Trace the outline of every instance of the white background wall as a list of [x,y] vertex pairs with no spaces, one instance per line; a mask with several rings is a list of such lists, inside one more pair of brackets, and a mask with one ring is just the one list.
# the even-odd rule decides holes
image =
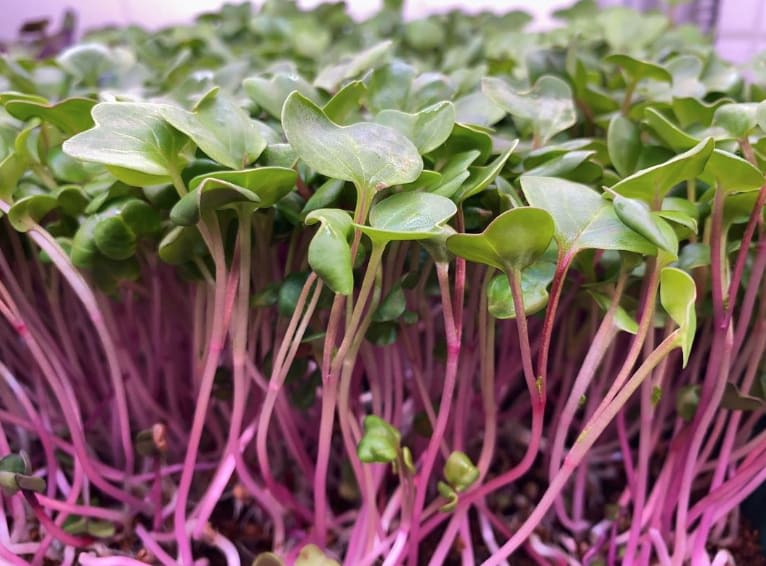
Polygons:
[[[156,27],[166,24],[188,21],[194,13],[215,9],[222,4],[224,0],[68,0],[0,0],[0,38],[13,37],[21,22],[42,16],[57,16],[68,6],[76,10],[82,26],[86,28],[111,23],[138,23],[145,26]],[[406,15],[413,18],[460,7],[469,11],[488,10],[503,11],[513,8],[523,8],[546,22],[551,11],[564,5],[571,4],[572,0],[408,0],[406,4]],[[375,12],[381,6],[381,0],[347,0],[352,15],[363,18]],[[298,0],[299,5],[308,7],[318,5],[323,0]],[[263,0],[251,0],[253,4],[259,4]]]
[[[218,8],[225,0],[0,0],[0,39],[13,38],[21,22],[47,15],[57,20],[67,6],[76,10],[80,19],[81,29],[108,24],[136,23],[150,27],[159,27],[165,24],[188,22],[193,14]],[[758,52],[766,49],[766,0],[723,0],[719,23],[719,49],[723,56],[735,62],[745,62]],[[557,8],[570,4],[574,0],[405,0],[407,17],[414,18],[455,8],[461,8],[468,11],[491,10],[499,12],[514,8],[522,8],[537,17],[536,27],[545,27],[551,25],[550,13]],[[377,10],[382,0],[346,0],[353,15],[359,18],[364,18]],[[308,7],[319,3],[324,0],[298,0],[299,4]],[[606,5],[620,3],[620,0],[602,0]],[[263,0],[252,0],[255,5]]]

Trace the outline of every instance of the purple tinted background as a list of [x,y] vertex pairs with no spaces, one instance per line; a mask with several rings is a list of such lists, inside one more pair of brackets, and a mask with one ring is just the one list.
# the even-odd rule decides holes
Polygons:
[[[224,0],[72,0],[65,2],[58,0],[2,0],[3,16],[0,20],[0,39],[14,38],[21,22],[40,17],[50,17],[57,22],[67,5],[76,10],[80,19],[80,29],[109,24],[135,23],[150,27],[159,27],[166,24],[189,21],[196,13],[216,9]],[[745,63],[755,54],[766,49],[766,0],[720,0],[720,10],[717,29],[717,43],[720,53],[730,61]],[[536,27],[546,27],[552,25],[549,15],[552,10],[573,3],[570,0],[406,0],[406,16],[413,18],[453,8],[459,8],[471,11],[486,9],[501,11],[513,8],[525,9],[537,17]],[[380,6],[381,0],[346,0],[355,17],[363,18],[376,10]],[[641,0],[600,0],[605,5],[623,4],[634,5],[641,4]],[[299,0],[299,4],[309,6],[317,4],[322,0]]]

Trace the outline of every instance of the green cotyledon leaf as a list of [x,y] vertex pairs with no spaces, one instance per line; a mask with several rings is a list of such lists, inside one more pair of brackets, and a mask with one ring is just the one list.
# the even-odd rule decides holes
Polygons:
[[369,225],[354,225],[369,237],[374,243],[383,245],[389,241],[402,240],[421,240],[438,237],[441,232],[443,224],[457,213],[457,207],[450,199],[436,194],[416,192],[401,192],[393,195],[376,203],[370,210]]
[[220,171],[202,174],[192,179],[189,183],[190,192],[180,199],[171,210],[170,217],[175,224],[188,226],[198,223],[201,214],[240,204],[249,204],[252,209],[271,207],[294,188],[297,177],[295,170],[282,167],[261,167],[236,171]]
[[21,120],[27,120],[36,117],[45,122],[51,123],[65,134],[70,136],[93,127],[94,123],[91,112],[97,101],[88,98],[72,97],[53,103],[44,103],[32,100],[16,100],[8,102],[5,106],[8,113]]
[[163,106],[161,113],[163,118],[175,128],[187,136],[209,157],[222,165],[231,169],[240,169],[252,163],[265,149],[266,143],[256,125],[235,101],[215,87],[206,93],[196,104],[191,112],[172,106]]
[[282,124],[288,140],[303,161],[319,173],[331,178],[352,181],[360,191],[371,192],[390,186],[415,181],[422,171],[423,163],[416,147],[405,136],[393,129],[379,124],[362,122],[347,126],[340,126],[331,121],[319,107],[298,92],[293,92],[283,106]]
[[523,193],[530,204],[548,212],[554,220],[556,242],[563,250],[576,252],[586,249],[620,250],[649,255],[655,255],[656,246],[628,227],[617,217],[612,204],[602,197],[599,193],[587,186],[558,178],[522,176],[520,181]]
[[522,207],[505,211],[489,224],[481,234],[457,234],[448,238],[447,245],[450,252],[474,262],[486,264],[504,271],[522,270],[531,264],[548,248],[554,233],[554,221],[550,214],[540,208]]
[[640,131],[637,125],[627,118],[620,115],[615,115],[610,122],[607,133],[607,141],[609,157],[614,167],[619,174],[624,177],[634,173],[643,145],[640,140]]
[[251,77],[243,80],[243,89],[258,105],[275,118],[280,118],[284,102],[291,92],[298,91],[316,103],[320,102],[320,97],[315,88],[294,72],[278,72],[269,78],[259,77]]
[[[96,105],[91,112],[96,126],[65,141],[62,147],[67,154],[78,159],[99,163],[115,168],[118,177],[127,177],[126,182],[144,181],[139,184],[157,184],[168,181],[173,173],[179,171],[185,160],[179,155],[188,138],[165,121],[162,115],[162,105],[150,103],[122,102],[104,102]],[[134,178],[130,172],[138,173]]]
[[715,149],[707,162],[704,170],[700,176],[701,179],[709,184],[719,186],[722,190],[733,193],[756,191],[764,184],[764,176],[762,172],[748,161],[736,155],[719,149]]
[[523,118],[532,122],[535,135],[543,145],[555,135],[573,126],[576,122],[576,115],[572,92],[568,84],[557,77],[547,75],[541,77],[529,91],[516,91],[502,79],[491,77],[482,80],[482,91],[495,103],[515,117]]
[[384,110],[375,116],[376,122],[395,129],[411,140],[421,154],[427,153],[438,147],[447,140],[451,133],[455,123],[455,107],[450,101],[443,101],[423,109],[416,113],[412,114],[392,109]]
[[321,225],[310,242],[308,252],[308,263],[321,279],[336,293],[343,295],[350,295],[353,290],[353,265],[350,246],[348,240],[353,231],[352,220],[348,213],[339,209],[319,209],[311,212],[306,216],[305,223],[309,226],[320,221]]
[[344,60],[326,67],[319,72],[314,82],[314,86],[333,93],[343,81],[353,78],[384,63],[389,56],[394,46],[392,41],[386,40],[363,51],[350,56]]
[[59,206],[56,196],[52,194],[46,193],[26,196],[14,202],[8,213],[8,218],[15,230],[21,232],[25,232],[31,229],[47,214]]
[[445,463],[443,470],[443,474],[448,483],[459,493],[464,491],[470,487],[480,476],[480,471],[466,454],[460,451],[453,451],[450,455]]
[[678,249],[678,239],[669,224],[661,217],[651,212],[648,206],[641,200],[628,198],[621,195],[615,195],[613,201],[614,209],[618,217],[627,226],[643,236],[658,247],[677,257]]
[[612,191],[627,197],[640,199],[650,203],[661,201],[673,187],[682,182],[691,179],[695,179],[704,169],[713,152],[715,145],[713,138],[707,138],[689,150],[657,165],[641,170],[611,186]]
[[401,435],[393,426],[381,418],[374,415],[367,415],[363,421],[364,433],[357,448],[357,453],[361,461],[367,463],[389,463],[395,461],[401,449],[400,443]]
[[626,54],[613,54],[605,58],[606,62],[619,66],[630,82],[637,82],[646,79],[650,79],[667,83],[671,83],[673,79],[671,73],[661,66],[653,62],[636,58]]
[[[523,270],[520,279],[520,284],[525,314],[529,315],[537,313],[547,305],[549,298],[548,287],[551,283],[555,274],[556,260],[555,252],[550,258],[548,251],[543,256]],[[515,307],[507,274],[499,274],[492,278],[487,291],[488,309],[492,316],[499,319],[510,319],[516,317]],[[556,246],[552,246],[554,253]]]
[[678,268],[666,267],[661,271],[660,286],[660,300],[663,307],[680,329],[679,344],[682,350],[684,367],[688,361],[696,330],[696,320],[695,303],[697,294],[695,283],[691,276]]

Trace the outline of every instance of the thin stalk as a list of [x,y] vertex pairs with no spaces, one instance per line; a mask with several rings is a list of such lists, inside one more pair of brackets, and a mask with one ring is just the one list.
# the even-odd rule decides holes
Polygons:
[[[68,256],[53,237],[39,225],[34,224],[28,232],[31,238],[48,256],[67,281],[74,292],[85,308],[92,323],[106,355],[110,378],[114,392],[116,417],[119,423],[120,437],[125,470],[132,471],[134,467],[134,456],[125,386],[116,351],[116,347],[106,327],[95,296],[92,290],[80,273],[76,270]],[[0,210],[7,214],[10,208],[9,203],[0,200]]]
[[[614,325],[614,317],[624,290],[627,279],[627,273],[623,272],[618,279],[617,284],[607,311],[592,340],[586,356],[583,361],[563,409],[557,420],[557,424],[550,454],[549,469],[549,478],[553,478],[558,471],[562,460],[568,431],[580,404],[580,400],[586,392],[597,370],[617,333],[617,329]],[[557,501],[557,507],[562,504],[559,512],[563,513],[563,502]]]
[[446,431],[456,383],[458,364],[461,349],[460,330],[457,326],[453,308],[449,278],[449,264],[442,262],[436,262],[436,271],[441,294],[443,315],[447,345],[447,357],[444,375],[444,382],[436,424],[423,457],[422,465],[416,480],[416,495],[412,518],[413,525],[411,535],[411,543],[408,560],[411,566],[416,566],[418,562],[419,530],[419,524],[425,501],[429,481],[442,439]]
[[210,251],[214,259],[216,280],[212,324],[191,428],[184,460],[184,466],[178,486],[176,504],[174,510],[174,525],[177,542],[179,546],[179,561],[184,566],[191,566],[194,562],[191,549],[191,542],[186,531],[186,511],[196,462],[216,373],[224,346],[227,332],[225,321],[227,297],[227,269],[223,244],[217,219],[214,212],[204,216],[201,223],[209,227],[207,231],[211,246]]
[[289,492],[283,488],[277,488],[278,484],[274,478],[271,470],[267,447],[268,435],[272,414],[298,347],[316,307],[322,288],[321,282],[317,280],[316,274],[311,273],[306,281],[296,302],[295,309],[287,328],[274,361],[266,395],[259,414],[256,436],[256,451],[261,474],[269,488],[278,492],[273,494],[278,497],[287,496],[289,500]]
[[618,412],[623,407],[645,379],[650,376],[655,367],[674,349],[678,346],[680,331],[676,330],[663,341],[646,359],[630,378],[614,399],[602,401],[601,407],[588,422],[564,461],[563,466],[552,479],[547,490],[532,512],[522,525],[504,545],[486,561],[481,566],[498,566],[531,536],[537,526],[551,507],[568,480],[591,448]]
[[621,112],[623,116],[627,116],[630,111],[634,95],[638,82],[639,81],[633,80],[626,87],[626,88],[621,106]]
[[[346,297],[337,294],[333,301],[326,331],[321,368],[323,386],[315,471],[313,482],[314,500],[314,514],[313,537],[320,546],[324,546],[326,539],[328,505],[327,498],[327,475],[329,464],[335,413],[338,391],[338,377],[332,370],[333,359],[336,354],[336,348]],[[354,219],[355,224],[364,224],[371,205],[371,200],[363,188],[358,188]],[[351,250],[352,261],[355,261],[362,234],[361,230],[355,229]]]
[[237,450],[248,396],[248,380],[245,367],[249,314],[251,267],[252,231],[251,212],[240,209],[238,215],[239,276],[232,320],[232,368],[234,389],[232,411],[230,419],[227,444],[221,459],[221,464],[205,494],[196,508],[195,518],[197,527],[192,534],[196,539],[200,536],[234,469],[233,452]]
[[537,366],[542,391],[544,396],[547,386],[547,380],[549,360],[549,354],[550,346],[553,334],[553,327],[558,309],[564,282],[568,271],[575,256],[576,252],[572,250],[565,252],[559,248],[559,255],[553,281],[552,281],[550,297],[546,310],[541,335],[539,339],[540,345],[540,350],[538,351]]
[[715,415],[725,388],[734,341],[733,330],[728,318],[724,304],[726,294],[724,274],[725,268],[725,246],[726,236],[723,230],[723,211],[725,192],[717,186],[712,212],[710,241],[711,253],[711,272],[714,336],[702,389],[700,402],[692,424],[691,435],[683,461],[677,502],[674,547],[672,558],[673,565],[680,565],[684,560],[687,550],[687,528],[686,524],[698,455],[707,431]]

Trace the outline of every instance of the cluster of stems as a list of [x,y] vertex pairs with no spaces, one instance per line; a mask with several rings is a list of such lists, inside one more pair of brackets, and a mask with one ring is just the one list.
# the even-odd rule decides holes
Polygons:
[[[233,254],[227,259],[215,215],[201,221],[215,268],[205,282],[186,282],[147,256],[142,282],[124,286],[115,298],[93,290],[46,231],[36,226],[25,238],[4,227],[0,285],[2,406],[0,445],[5,452],[22,448],[34,455],[35,471],[48,481],[45,494],[26,494],[40,522],[29,518],[23,496],[4,497],[0,525],[3,559],[13,564],[39,564],[52,552],[70,564],[82,548],[81,563],[118,563],[99,555],[95,537],[69,534],[64,527],[73,516],[114,525],[113,541],[136,534],[144,551],[163,564],[195,564],[194,540],[217,549],[230,565],[241,564],[242,548],[211,528],[228,513],[237,521],[268,525],[268,547],[290,559],[307,542],[341,553],[345,564],[442,564],[458,548],[464,564],[503,565],[519,548],[539,562],[604,557],[610,563],[706,564],[710,543],[722,549],[739,534],[738,504],[766,478],[766,435],[756,426],[762,413],[720,409],[727,381],[747,392],[758,378],[766,346],[766,242],[760,208],[753,211],[738,251],[727,255],[720,197],[715,199],[706,238],[711,244],[712,265],[695,271],[701,305],[711,301],[713,313],[701,323],[688,367],[681,369],[674,323],[656,324],[658,261],[649,260],[641,280],[622,269],[610,287],[611,301],[605,312],[582,299],[582,277],[570,268],[573,257],[559,257],[547,308],[541,316],[497,320],[488,314],[486,289],[494,270],[462,260],[433,261],[413,241],[363,251],[361,231],[354,234],[353,249],[365,257],[358,269],[361,284],[352,297],[330,296],[317,276],[306,271],[304,234],[297,232],[285,243],[269,243],[269,213],[241,216]],[[376,414],[400,430],[414,457],[414,471],[392,474],[390,466],[362,463],[356,453],[364,415]],[[379,346],[364,337],[382,297],[405,276],[412,278],[405,292],[407,308],[419,314],[415,324],[397,323],[397,342]],[[439,511],[445,500],[435,490],[443,460],[457,449],[475,456],[480,475],[451,512]],[[291,317],[277,315],[275,307],[251,307],[251,295],[292,273],[307,273]],[[639,296],[637,333],[620,333],[613,317],[628,292]],[[303,411],[291,406],[290,388],[318,370],[317,401]],[[133,432],[161,424],[161,439],[151,456],[135,454]],[[700,396],[692,417],[679,417],[676,399],[692,385]],[[520,281],[511,274],[510,285],[517,313],[525,313]],[[726,550],[718,550],[713,563],[726,564]],[[356,218],[362,222],[368,210],[361,201]],[[744,292],[736,293],[744,276],[749,280]]]

